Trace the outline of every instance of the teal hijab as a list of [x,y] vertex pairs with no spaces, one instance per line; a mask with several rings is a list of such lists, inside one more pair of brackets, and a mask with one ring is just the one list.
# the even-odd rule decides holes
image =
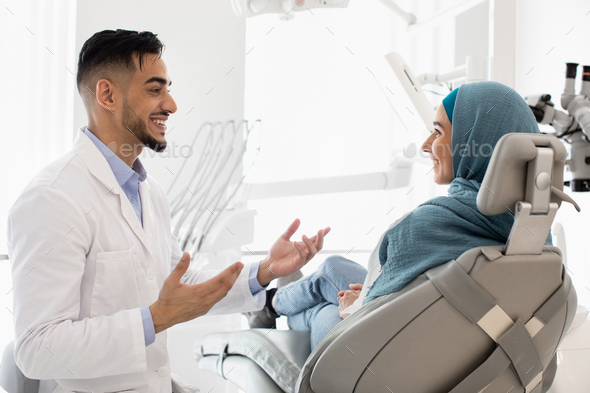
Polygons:
[[[382,272],[368,292],[366,303],[378,297],[401,290],[404,286],[429,269],[457,258],[464,252],[475,247],[505,244],[515,218],[510,212],[494,216],[485,216],[477,210],[476,199],[494,148],[499,139],[507,133],[540,133],[535,118],[525,101],[511,88],[497,82],[485,81],[466,84],[453,91],[443,102],[452,125],[451,149],[454,179],[450,185],[448,196],[434,198],[421,205],[386,233],[379,248],[379,256]],[[548,243],[552,244],[549,236]]]
[[442,103],[445,109],[445,111],[450,122],[452,126],[452,124],[454,109],[459,88],[456,88],[443,99]]

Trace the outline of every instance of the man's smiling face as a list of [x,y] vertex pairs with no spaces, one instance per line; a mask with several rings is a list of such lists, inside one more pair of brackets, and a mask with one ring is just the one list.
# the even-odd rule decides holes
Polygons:
[[139,141],[149,148],[157,152],[163,151],[166,147],[166,122],[170,114],[175,113],[177,109],[176,104],[170,93],[169,87],[172,83],[169,77],[165,63],[158,55],[148,54],[143,57],[141,69],[138,57],[134,56],[136,71],[130,79],[123,101],[121,122],[124,128],[132,132]]

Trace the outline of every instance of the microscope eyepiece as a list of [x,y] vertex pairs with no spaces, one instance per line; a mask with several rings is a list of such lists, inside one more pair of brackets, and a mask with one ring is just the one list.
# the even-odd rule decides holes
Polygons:
[[569,185],[572,192],[589,192],[590,190],[590,179],[574,179],[570,181],[570,185]]
[[542,110],[538,108],[531,106],[529,106],[529,107],[534,115],[537,122],[537,123],[541,123],[542,122],[545,115],[545,112]]
[[566,78],[576,79],[574,78],[576,78],[578,63],[566,63]]
[[585,65],[584,67],[583,65],[583,73],[582,80],[585,81],[590,81],[590,67],[589,65]]

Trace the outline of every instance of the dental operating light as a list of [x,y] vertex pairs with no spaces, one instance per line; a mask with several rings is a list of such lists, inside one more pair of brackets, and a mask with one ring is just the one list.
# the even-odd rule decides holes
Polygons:
[[435,113],[434,107],[427,99],[421,87],[421,84],[409,68],[400,54],[395,52],[391,52],[385,56],[386,59],[405,91],[417,110],[419,115],[427,128],[431,129]]
[[293,18],[294,13],[304,11],[310,13],[311,9],[324,8],[346,8],[351,0],[231,0],[231,4],[235,14],[240,17],[245,16],[248,18],[268,13],[277,14],[282,14],[282,19],[289,20]]
[[[235,14],[240,17],[245,16],[248,18],[268,13],[283,14],[280,19],[289,20],[293,18],[295,12],[306,11],[310,11],[314,8],[347,8],[350,0],[230,0]],[[378,0],[393,12],[405,20],[408,26],[415,24],[417,19],[414,14],[407,12],[397,5],[395,1],[391,0]]]
[[423,74],[415,76],[400,54],[395,52],[392,52],[384,56],[413,104],[426,127],[430,130],[434,119],[435,109],[424,93],[422,86],[429,84],[436,85],[441,85],[453,81],[470,83],[468,82],[482,81],[487,79],[487,58],[480,56],[467,56],[465,65],[458,67],[454,70],[443,74]]

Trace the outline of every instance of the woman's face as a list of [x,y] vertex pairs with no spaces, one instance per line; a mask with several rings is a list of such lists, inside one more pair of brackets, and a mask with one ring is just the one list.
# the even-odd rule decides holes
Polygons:
[[433,162],[434,182],[441,185],[446,184],[450,184],[454,177],[453,172],[451,141],[452,130],[452,126],[449,120],[443,105],[441,103],[436,112],[434,122],[434,130],[422,145],[422,151],[429,154]]

